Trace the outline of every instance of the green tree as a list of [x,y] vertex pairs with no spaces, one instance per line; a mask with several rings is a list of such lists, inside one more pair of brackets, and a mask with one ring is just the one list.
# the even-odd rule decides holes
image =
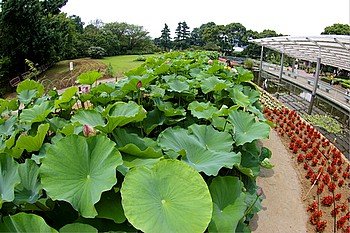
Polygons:
[[159,42],[160,46],[164,49],[162,50],[168,51],[171,47],[171,43],[170,30],[167,24],[165,24],[165,25],[161,32],[161,37],[159,38]]
[[350,35],[350,25],[348,24],[344,24],[336,23],[330,26],[327,26],[321,34],[338,35]]
[[191,33],[190,36],[190,45],[195,46],[203,46],[204,44],[202,38],[201,40],[200,29],[198,28],[194,28]]
[[246,45],[246,29],[242,24],[238,23],[232,23],[225,26],[225,30],[228,37],[228,40],[231,47],[235,47],[236,46],[241,47]]
[[190,34],[189,27],[185,21],[181,22],[179,22],[177,27],[175,31],[176,36],[175,39],[174,43],[176,49],[180,49],[180,50],[188,48],[190,44]]
[[69,48],[69,44],[73,42],[74,27],[71,27],[70,21],[66,19],[66,15],[60,12],[60,8],[68,1],[56,0],[49,0],[45,1],[35,0],[6,0],[1,2],[0,23],[0,37],[1,41],[0,50],[0,58],[9,58],[10,62],[8,76],[2,78],[8,80],[12,77],[28,69],[25,63],[25,58],[34,62],[34,64],[44,65],[65,57]]

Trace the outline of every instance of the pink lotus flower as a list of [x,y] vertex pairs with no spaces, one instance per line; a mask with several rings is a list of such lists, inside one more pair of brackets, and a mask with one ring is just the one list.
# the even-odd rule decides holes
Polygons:
[[86,125],[86,123],[83,127],[83,133],[85,137],[89,137],[97,135],[96,134],[96,130],[92,127],[90,125]]

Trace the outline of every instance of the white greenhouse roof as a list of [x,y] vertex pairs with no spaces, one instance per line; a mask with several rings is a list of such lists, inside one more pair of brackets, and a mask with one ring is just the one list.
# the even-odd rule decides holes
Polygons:
[[285,54],[292,57],[313,62],[317,62],[317,58],[320,57],[322,64],[328,65],[336,67],[350,71],[350,36],[340,35],[321,35],[319,36],[314,36],[296,37],[290,36],[274,37],[250,40],[250,41],[260,45],[277,51]]

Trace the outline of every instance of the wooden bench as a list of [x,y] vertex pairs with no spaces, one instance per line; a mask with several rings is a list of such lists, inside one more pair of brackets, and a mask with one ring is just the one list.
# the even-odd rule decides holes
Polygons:
[[9,81],[10,85],[13,87],[17,86],[21,81],[20,77],[18,76],[14,78]]

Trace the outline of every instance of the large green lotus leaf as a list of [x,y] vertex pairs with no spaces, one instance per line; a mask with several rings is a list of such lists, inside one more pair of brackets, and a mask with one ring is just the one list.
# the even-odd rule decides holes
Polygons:
[[245,203],[245,199],[246,195],[242,191],[244,186],[238,177],[227,176],[225,177],[216,177],[212,182],[209,187],[210,192],[213,200],[214,206],[212,220],[209,226],[209,232],[236,232],[236,228],[239,222],[244,216],[244,214],[247,208],[247,204]]
[[39,105],[35,105],[34,107],[27,109],[23,109],[22,113],[20,115],[20,121],[24,122],[33,123],[38,122],[42,122],[46,120],[46,118],[52,110],[52,105],[51,107],[50,102],[46,101],[47,102],[44,102]]
[[269,134],[270,128],[268,124],[264,122],[256,122],[254,116],[246,112],[240,111],[232,111],[229,115],[228,120],[233,124],[234,128],[234,138],[236,142],[237,145],[242,145],[248,142],[251,142],[257,139],[261,139],[268,138]]
[[[242,155],[241,166],[237,168],[243,173],[252,177],[255,177],[259,175],[260,171],[260,162],[261,164],[260,157],[260,149],[257,144],[257,141],[253,141],[252,143],[247,143],[242,146],[242,150],[241,151]],[[249,174],[245,173],[249,171]],[[253,176],[250,176],[252,172]]]
[[159,144],[167,153],[170,157],[175,158],[181,154],[183,160],[193,166],[198,172],[203,172],[208,175],[217,175],[219,171],[222,167],[232,168],[234,165],[238,165],[240,162],[240,153],[237,154],[230,151],[233,141],[228,133],[216,131],[210,126],[204,126],[192,125],[189,130],[190,134],[187,130],[180,128],[168,128],[159,135],[158,140]]
[[162,156],[163,156],[161,149],[157,144],[156,142],[149,138],[141,138],[136,134],[132,133],[128,133],[125,129],[117,128],[112,133],[114,140],[116,143],[119,151],[136,157],[147,158],[158,158]]
[[108,94],[110,94],[115,91],[115,85],[116,87],[115,83],[110,83],[110,82],[108,83],[103,83],[96,86],[92,88],[91,88],[90,92],[93,93],[97,93],[99,94],[104,92]]
[[124,79],[118,82],[117,86],[119,86],[121,91],[126,94],[132,91],[138,91],[139,89],[137,84],[140,82],[141,82],[143,87],[148,86],[153,80],[157,78],[157,76],[146,74],[145,75],[139,76],[131,76],[127,79]]
[[37,90],[25,90],[21,91],[18,95],[18,100],[25,105],[29,104],[36,96],[37,94]]
[[99,202],[95,204],[96,209],[98,213],[97,218],[104,218],[113,220],[116,223],[123,223],[126,219],[123,208],[122,208],[120,192],[115,192],[116,191],[112,190],[103,193]]
[[60,129],[64,128],[68,123],[68,121],[62,118],[58,117],[54,117],[50,119],[48,119],[48,120],[50,124],[50,130],[51,130],[55,132],[56,132]]
[[134,227],[147,233],[148,232],[181,232],[185,233],[200,232],[204,232],[210,221],[212,214],[212,203],[208,188],[205,182],[198,172],[183,162],[176,160],[162,160],[156,164],[150,169],[146,167],[138,167],[130,170],[126,175],[121,189],[122,199],[122,205],[126,216],[129,221]]
[[0,135],[4,136],[8,136],[12,135],[14,131],[14,127],[16,123],[17,118],[18,117],[14,116],[12,117],[4,122],[5,123],[0,124]]
[[236,82],[236,83],[240,84],[239,83],[251,81],[254,77],[253,73],[252,72],[245,69],[241,67],[237,67],[236,69],[238,73],[238,76]]
[[67,88],[62,94],[57,101],[56,99],[54,104],[55,108],[68,108],[72,106],[75,102],[73,98],[76,94],[78,91],[78,87],[74,86],[73,87]]
[[146,116],[147,112],[146,111],[143,107],[139,105],[134,102],[131,101],[127,103],[123,102],[117,102],[112,105],[109,105],[106,110],[104,114],[105,114],[108,120],[108,122],[106,126],[96,126],[96,128],[106,133],[110,133],[117,127],[123,126],[129,123],[142,121]]
[[150,94],[151,98],[163,98],[165,94],[166,90],[163,88],[159,86],[155,85],[152,85],[150,86],[151,88]]
[[41,184],[39,178],[39,166],[32,160],[26,159],[25,163],[19,164],[18,171],[21,180],[20,184],[16,186],[15,191],[15,198],[14,202],[19,203],[35,203],[39,198],[41,194],[41,188],[42,190]]
[[99,125],[102,126],[106,125],[105,124],[104,118],[102,117],[101,113],[95,110],[81,110],[77,112],[71,119],[72,122],[78,122],[83,125],[88,125],[92,127],[95,127]]
[[19,83],[16,90],[17,94],[19,94],[23,91],[28,90],[37,90],[36,97],[39,97],[38,98],[42,96],[44,92],[44,86],[40,83],[33,80],[27,79]]
[[209,102],[205,103],[204,102],[192,101],[188,106],[188,110],[190,110],[192,115],[200,119],[211,119],[216,112],[218,112],[218,110],[214,105]]
[[185,116],[186,114],[186,112],[184,108],[183,107],[179,107],[175,108],[172,102],[163,102],[161,99],[157,98],[155,99],[154,100],[155,104],[160,111],[164,112],[164,113],[166,117],[179,116]]
[[25,135],[20,135],[16,143],[16,147],[19,148],[27,150],[28,152],[39,151],[42,145],[46,135],[49,129],[49,124],[47,123],[48,124],[43,124],[39,126],[37,130],[37,134],[35,136]]
[[184,92],[189,91],[189,84],[184,80],[182,81],[178,79],[172,79],[174,80],[170,80],[167,84],[168,84],[170,89],[167,90],[172,91],[180,93]]
[[44,233],[49,232],[54,233],[58,233],[56,230],[47,225],[43,218],[37,215],[24,213],[25,212],[23,212],[10,216],[5,216],[3,219],[3,223],[0,224],[0,232],[15,232],[22,233],[26,232],[31,233],[35,232],[40,233]]
[[71,135],[62,139],[48,149],[46,157],[43,160],[40,169],[40,173],[43,187],[49,196],[54,200],[63,200],[68,202],[85,217],[95,217],[97,214],[94,205],[100,198],[102,192],[111,189],[113,185],[117,182],[116,177],[116,167],[122,164],[122,160],[119,151],[115,149],[115,143],[106,137],[101,135],[87,138],[75,135]]
[[18,109],[18,102],[16,98],[12,99],[6,100],[8,99],[1,99],[0,97],[0,115],[6,110],[12,111],[10,110],[14,111]]
[[157,126],[162,125],[165,121],[165,114],[156,108],[153,110],[148,112],[147,115],[146,119],[144,119],[142,123],[143,123],[144,130],[148,136]]
[[57,131],[59,132],[57,133],[61,133],[67,136],[74,134],[78,135],[78,134],[82,132],[83,128],[83,127],[80,123],[76,122],[73,123],[67,124],[61,129]]
[[129,71],[125,72],[125,76],[128,77],[134,76],[138,76],[142,75],[147,72],[147,69],[145,67],[141,66],[140,66],[138,67],[137,67],[133,69],[132,69]]
[[61,233],[68,233],[72,232],[81,233],[97,233],[98,231],[97,229],[90,225],[81,223],[71,223],[73,224],[68,224],[62,227],[59,231]]
[[18,173],[18,163],[12,158],[8,155],[2,154],[0,154],[0,209],[1,207],[3,202],[10,202],[14,200],[14,187],[18,184],[20,183],[20,177]]
[[254,89],[253,89],[249,86],[244,86],[243,89],[243,93],[249,97],[251,103],[254,103],[260,99],[260,92]]
[[102,74],[97,71],[88,71],[81,74],[77,77],[77,81],[76,82],[80,84],[92,85],[95,82],[100,78],[102,77]]
[[189,126],[189,132],[197,137],[197,140],[208,149],[217,151],[221,151],[230,152],[232,148],[233,142],[232,136],[229,133],[225,132],[221,132],[216,130],[211,126],[199,125],[196,124]]
[[154,69],[154,73],[155,75],[159,75],[168,73],[169,69],[170,69],[170,65],[165,63],[161,64],[160,66],[158,66]]
[[227,87],[227,85],[224,80],[220,80],[218,77],[214,76],[207,78],[202,80],[201,84],[201,88],[203,93],[206,94],[213,91],[216,92],[217,92],[221,91]]
[[230,96],[234,102],[235,103],[239,106],[242,107],[246,107],[251,104],[250,101],[249,97],[244,94],[239,88],[233,87],[234,88],[230,89]]

